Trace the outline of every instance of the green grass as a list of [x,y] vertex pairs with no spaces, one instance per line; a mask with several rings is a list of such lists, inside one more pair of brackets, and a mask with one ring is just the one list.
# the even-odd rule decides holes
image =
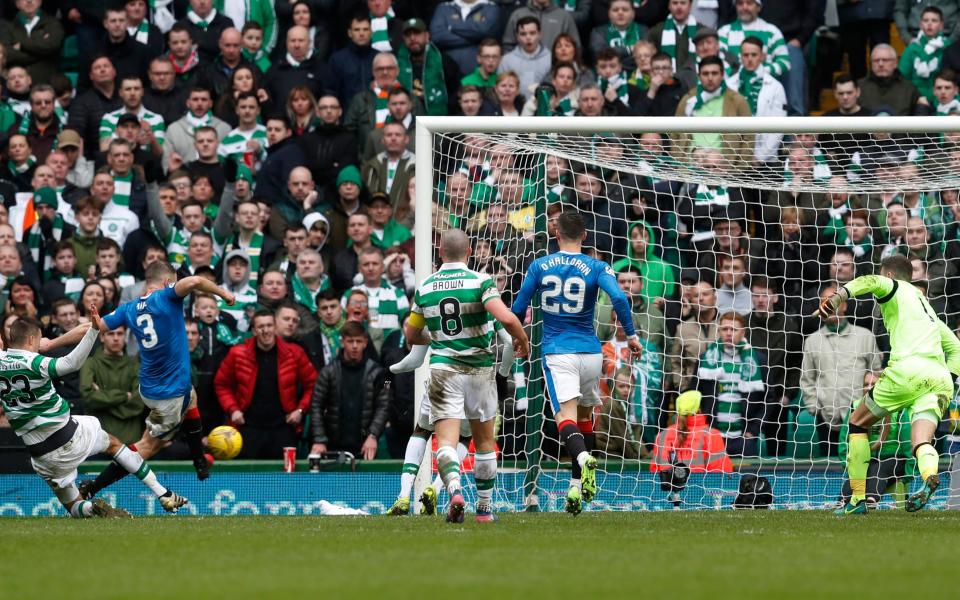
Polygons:
[[419,598],[423,600],[526,598],[719,598],[932,597],[954,593],[960,513],[926,512],[915,515],[889,511],[844,520],[823,512],[584,513],[575,519],[563,514],[506,514],[497,524],[449,526],[439,518],[339,517],[168,517],[115,521],[38,518],[0,519],[0,599],[216,598],[230,600],[245,598]]

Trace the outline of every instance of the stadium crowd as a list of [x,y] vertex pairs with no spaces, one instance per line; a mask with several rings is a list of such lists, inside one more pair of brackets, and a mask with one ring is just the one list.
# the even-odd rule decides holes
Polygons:
[[[821,88],[832,87],[836,105],[826,116],[960,114],[960,2],[953,0],[474,0],[125,0],[8,0],[0,4],[0,198],[0,279],[3,329],[21,315],[42,317],[51,337],[79,323],[92,303],[103,313],[141,293],[144,267],[159,259],[227,286],[239,299],[233,307],[207,296],[192,301],[187,325],[198,400],[206,429],[229,422],[244,433],[244,457],[277,459],[286,445],[316,452],[348,451],[361,458],[400,457],[414,423],[412,375],[400,375],[385,386],[386,368],[407,353],[402,327],[416,282],[413,273],[415,119],[419,115],[554,116],[793,116],[819,113]],[[646,352],[632,365],[608,302],[600,305],[598,332],[605,344],[604,405],[597,418],[598,446],[611,455],[664,462],[676,444],[717,450],[717,439],[732,456],[787,456],[802,420],[816,430],[816,456],[838,456],[846,415],[883,367],[884,333],[872,300],[852,300],[836,319],[822,323],[810,317],[822,296],[895,252],[908,255],[935,308],[953,328],[959,325],[960,198],[956,189],[923,190],[924,161],[952,161],[950,134],[922,146],[888,136],[664,135],[637,132],[635,142],[654,166],[685,160],[716,171],[736,166],[784,181],[784,191],[771,192],[630,175],[549,156],[539,179],[501,147],[455,138],[439,157],[433,229],[457,225],[476,235],[471,267],[494,275],[506,298],[516,289],[535,248],[533,201],[545,196],[551,217],[567,206],[584,212],[590,231],[586,246],[612,264],[629,296]],[[109,332],[80,373],[55,380],[75,414],[91,414],[124,443],[140,438],[144,408],[138,397],[136,343]],[[528,368],[502,383],[501,449],[506,456],[523,452]],[[704,404],[673,424],[676,393],[701,390]],[[916,188],[856,194],[856,181],[916,181]],[[960,410],[954,402],[942,427],[946,447],[960,445]],[[703,461],[699,468],[729,470],[729,460]],[[890,44],[892,25],[905,46],[900,53]]]

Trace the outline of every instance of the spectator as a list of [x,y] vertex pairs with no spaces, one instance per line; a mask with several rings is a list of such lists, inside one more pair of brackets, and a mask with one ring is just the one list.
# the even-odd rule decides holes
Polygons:
[[[147,46],[139,42],[127,29],[127,16],[124,6],[107,6],[98,30],[103,32],[96,51],[108,57],[116,69],[117,79],[132,75],[142,75],[147,68],[150,60],[153,56]],[[84,75],[79,82],[81,88],[86,88],[90,83]],[[81,55],[81,59],[86,59],[86,55]]]
[[766,408],[761,428],[767,443],[767,454],[771,456],[782,456],[786,451],[788,409],[798,394],[801,369],[803,339],[796,320],[779,309],[780,297],[773,283],[765,277],[756,277],[751,280],[752,309],[747,322],[747,341],[765,357],[767,388]]
[[939,72],[934,79],[933,94],[935,102],[935,114],[939,116],[944,116],[956,114],[960,114],[960,100],[957,96],[959,91],[956,72],[945,69]]
[[271,66],[270,51],[263,47],[264,35],[264,30],[262,26],[255,21],[247,21],[241,29],[242,41],[243,46],[241,52],[244,58],[255,65],[260,75],[265,74]]
[[515,27],[517,46],[508,52],[503,58],[498,69],[499,73],[512,72],[517,74],[520,80],[520,94],[525,95],[532,95],[536,88],[547,74],[551,72],[551,54],[541,43],[542,39],[539,21],[533,17],[527,17],[517,21]]
[[563,62],[569,62],[573,64],[577,73],[577,81],[579,85],[583,85],[595,82],[594,75],[586,63],[583,59],[581,47],[574,41],[572,36],[568,34],[560,34],[555,38],[551,51],[551,64],[557,64]]
[[[738,91],[741,96],[745,98],[753,116],[782,117],[787,115],[787,98],[782,85],[767,70],[765,63],[764,43],[758,38],[751,35],[740,44],[741,68],[726,81],[729,87]],[[756,142],[753,154],[754,163],[758,165],[769,165],[772,169],[778,160],[782,134],[756,134]]]
[[364,163],[363,168],[363,178],[366,189],[372,193],[384,193],[390,196],[392,204],[397,205],[405,193],[408,180],[414,176],[415,157],[407,148],[409,137],[402,123],[389,123],[383,129],[383,139],[384,151]]
[[[699,82],[696,88],[690,90],[682,97],[677,107],[676,116],[739,116],[748,117],[752,115],[747,101],[737,92],[728,88],[724,79],[724,64],[718,57],[708,57],[701,60],[699,66]],[[682,156],[692,152],[696,149],[711,149],[720,150],[724,160],[730,162],[752,162],[755,136],[747,134],[680,134],[676,136],[677,152]]]
[[[467,86],[459,88],[457,94],[459,109],[459,114],[463,116],[478,116],[482,105],[482,91],[478,88],[474,86]],[[411,137],[411,146],[415,138]]]
[[657,51],[665,54],[671,59],[671,69],[675,71],[693,61],[696,55],[694,37],[701,27],[692,13],[694,0],[669,0],[668,5],[669,15],[662,23],[655,26],[648,32],[647,39],[656,46]]
[[340,333],[343,345],[342,352],[334,361],[323,368],[317,378],[311,402],[311,420],[313,443],[311,454],[322,454],[328,451],[346,451],[365,460],[372,460],[376,456],[379,438],[386,425],[391,396],[390,389],[383,384],[387,372],[375,362],[363,356],[368,342],[362,326],[350,321],[342,327]]
[[167,33],[167,42],[170,51],[167,56],[174,68],[177,80],[181,85],[189,87],[201,83],[198,78],[206,61],[202,58],[189,28],[184,23],[178,23]]
[[[374,81],[365,89],[354,97],[349,106],[345,123],[347,127],[356,131],[358,146],[363,146],[372,130],[383,128],[389,120],[389,97],[392,90],[400,88],[400,84],[397,78],[399,74],[399,67],[396,57],[389,53],[380,53],[374,59]],[[423,113],[421,102],[416,101],[411,112],[415,115]]]
[[231,160],[242,166],[254,174],[258,171],[261,164],[266,155],[267,137],[266,128],[259,123],[261,110],[261,103],[254,92],[245,92],[238,95],[234,104],[236,112],[235,120],[238,125],[225,136],[216,149],[216,158],[226,160]]
[[542,42],[545,47],[552,48],[555,40],[560,34],[567,34],[572,38],[576,46],[582,46],[579,36],[578,27],[572,14],[551,0],[528,0],[525,6],[515,9],[511,14],[505,26],[502,40],[505,49],[509,51],[518,45],[516,24],[523,18],[532,17],[538,21],[542,35]]
[[479,43],[476,57],[477,67],[471,72],[460,80],[460,87],[471,85],[486,90],[494,87],[497,82],[497,74],[503,55],[502,47],[496,39],[486,38]]
[[0,176],[15,186],[17,192],[27,192],[31,190],[31,184],[36,166],[36,158],[32,153],[27,136],[20,134],[15,134],[10,136],[7,142],[6,156],[8,160],[0,172]]
[[12,66],[7,69],[6,78],[6,100],[8,104],[18,116],[22,117],[30,110],[29,98],[29,93],[33,83],[32,79],[25,67],[16,66]]
[[19,66],[25,67],[36,84],[48,84],[52,75],[57,71],[57,62],[64,37],[64,32],[60,20],[53,15],[45,14],[41,9],[41,0],[16,0],[17,16],[12,20],[5,20],[0,28],[0,40],[6,51],[6,67]]
[[321,198],[328,198],[335,190],[335,186],[330,184],[343,167],[354,162],[358,152],[356,136],[344,126],[341,119],[343,112],[339,101],[334,95],[326,95],[319,98],[317,109],[319,119],[313,130],[302,135],[297,140],[306,157],[306,164],[312,173],[314,181],[323,184],[320,192]]
[[358,271],[360,254],[363,250],[372,246],[372,224],[369,216],[363,212],[358,212],[349,216],[347,224],[347,233],[350,240],[350,244],[334,256],[331,271],[331,286],[340,293],[353,286],[353,280]]
[[[389,124],[397,123],[403,125],[406,133],[407,144],[406,149],[412,153],[415,152],[415,120],[412,111],[413,106],[411,94],[403,87],[389,91],[387,107],[389,112],[388,118]],[[383,139],[384,127],[370,131],[363,146],[362,161],[367,161],[373,158],[385,150]],[[474,100],[478,109],[480,104],[479,90],[473,89],[479,93]],[[459,90],[461,96],[465,95],[471,88],[467,87]]]
[[76,269],[76,256],[70,241],[66,239],[56,243],[48,252],[53,262],[43,286],[41,296],[51,315],[56,315],[57,308],[56,303],[66,299],[74,302],[78,301],[85,280]]
[[688,316],[678,325],[674,339],[670,341],[668,354],[674,358],[672,371],[673,389],[682,392],[695,387],[695,379],[699,358],[706,352],[708,345],[717,339],[717,325],[716,294],[712,285],[705,281],[699,281],[693,288],[691,295],[690,310]]
[[910,216],[907,221],[905,244],[897,248],[897,252],[906,255],[909,259],[918,258],[926,263],[928,280],[927,295],[931,305],[938,314],[942,316],[953,313],[953,303],[952,299],[954,286],[953,281],[957,274],[955,263],[946,261],[940,243],[930,240],[928,229],[922,217],[916,216]]
[[858,81],[861,92],[861,102],[870,108],[890,107],[895,116],[907,116],[915,114],[917,104],[928,105],[927,99],[921,96],[914,85],[903,76],[897,67],[897,55],[894,48],[886,44],[877,44],[871,52],[871,72]]
[[363,281],[344,292],[341,302],[344,308],[351,291],[359,289],[366,293],[368,300],[368,315],[370,328],[381,330],[380,335],[371,337],[382,340],[398,329],[409,311],[410,306],[404,291],[389,284],[384,277],[385,271],[383,253],[378,247],[370,246],[360,252],[359,263],[359,272]]
[[700,412],[702,397],[700,393],[693,390],[680,396],[677,401],[677,421],[658,434],[650,467],[651,471],[657,473],[671,470],[675,464],[681,463],[687,466],[691,472],[700,473],[714,472],[731,473],[734,469],[725,449],[724,438],[719,430],[710,426],[706,415]]
[[117,138],[117,129],[119,125],[120,118],[125,115],[132,115],[136,120],[141,130],[138,135],[138,144],[154,156],[159,157],[163,155],[163,147],[166,136],[166,127],[162,116],[146,109],[142,103],[144,91],[142,82],[138,74],[121,77],[119,95],[123,105],[114,111],[104,114],[100,122],[99,133],[99,147],[101,152],[106,152],[111,141]]
[[791,68],[791,58],[783,35],[779,28],[759,17],[762,6],[760,0],[736,0],[736,9],[737,19],[731,23],[721,27],[718,32],[720,46],[721,50],[726,51],[732,60],[740,61],[740,46],[745,38],[752,36],[759,38],[764,45],[763,49],[766,56],[765,66],[771,75],[779,79],[784,78]]
[[921,12],[920,25],[921,33],[905,49],[899,61],[899,72],[915,86],[919,94],[932,104],[935,100],[933,90],[934,76],[942,68],[944,50],[950,42],[944,32],[943,11],[935,6],[929,6]]
[[165,139],[163,145],[163,163],[168,173],[177,169],[182,165],[198,160],[199,156],[196,149],[195,135],[201,128],[211,127],[215,130],[217,139],[223,139],[231,130],[229,125],[213,115],[211,111],[213,104],[210,89],[195,85],[190,91],[187,100],[187,112],[182,118],[174,122],[167,127]]
[[922,15],[925,9],[931,5],[940,8],[945,31],[952,42],[960,40],[957,17],[960,12],[960,4],[955,0],[935,0],[931,2],[918,2],[912,3],[905,0],[896,0],[893,12],[893,16],[898,34],[902,40],[906,43],[915,38],[921,30]]
[[801,116],[806,114],[807,81],[807,67],[805,57],[805,48],[824,21],[823,4],[816,0],[790,0],[778,2],[768,2],[762,6],[761,14],[770,24],[779,29],[785,39],[790,67],[789,71],[780,77],[786,92],[790,116]]
[[[308,247],[300,252],[296,261],[296,272],[291,281],[290,286],[293,300],[304,308],[308,314],[317,315],[317,298],[321,293],[330,288],[330,279],[325,273],[323,262],[318,252]],[[304,316],[302,310],[300,316]]]
[[[283,116],[272,116],[266,120],[267,138],[267,156],[259,171],[254,192],[255,196],[268,199],[271,205],[278,203],[286,198],[285,193],[288,189],[294,170],[305,162],[303,150],[291,138],[292,132],[289,120]],[[292,210],[285,214],[275,208],[271,211],[270,226],[270,233],[275,239],[282,238],[283,227],[286,223],[298,220],[296,215],[300,209]],[[295,179],[300,180],[304,177],[299,173]],[[300,198],[300,207],[305,198]],[[303,169],[309,177],[309,170]]]
[[430,24],[430,36],[437,47],[457,63],[461,76],[466,76],[473,68],[478,50],[478,45],[483,39],[500,37],[500,10],[496,3],[474,0],[460,0],[441,3],[434,11]]
[[223,31],[235,25],[229,17],[221,14],[214,8],[213,0],[189,0],[189,6],[186,12],[186,18],[178,21],[178,25],[183,25],[189,32],[195,43],[201,59],[205,62],[212,62],[218,55],[220,37]]
[[620,260],[613,263],[612,267],[614,271],[619,272],[629,268],[637,269],[643,281],[642,297],[649,303],[662,302],[663,298],[673,297],[676,278],[673,267],[658,257],[656,251],[658,244],[654,227],[645,221],[639,220],[631,223],[629,227],[629,241],[626,258]]
[[[252,69],[255,66],[244,58],[241,51],[242,39],[240,31],[236,28],[231,26],[222,30],[219,35],[218,44],[219,54],[203,66],[198,76],[217,98],[229,91],[234,73],[241,65]],[[269,6],[269,2],[262,3]]]
[[720,267],[718,280],[719,286],[716,291],[717,299],[717,310],[722,314],[732,311],[744,316],[749,316],[752,308],[750,288],[745,284],[748,276],[746,261],[745,257],[737,255],[718,260],[722,266]]
[[[881,357],[874,335],[868,330],[851,324],[846,317],[847,304],[841,304],[835,315],[823,320],[822,326],[804,341],[802,367],[800,382],[805,409],[816,417],[820,456],[833,457],[837,456],[840,429],[848,414],[855,398],[861,395],[864,379],[869,373],[878,373],[881,369]],[[826,286],[820,298],[827,298],[835,292],[836,286]]]
[[407,90],[425,108],[425,114],[434,116],[449,114],[452,99],[455,95],[461,77],[457,63],[448,55],[440,52],[436,45],[431,42],[429,32],[426,25],[421,19],[415,18],[403,22],[403,44],[397,48],[397,57],[400,69],[398,79],[402,88]]
[[123,5],[126,18],[126,26],[128,34],[138,43],[146,47],[146,55],[154,59],[162,54],[164,46],[164,38],[160,30],[148,17],[148,7],[147,0],[125,0]]
[[288,343],[277,337],[275,318],[272,312],[258,311],[253,317],[251,325],[255,337],[230,349],[215,378],[216,393],[222,407],[233,425],[238,427],[244,440],[241,456],[248,458],[262,458],[275,459],[282,455],[283,448],[295,446],[303,424],[303,415],[310,405],[310,395],[316,381],[317,374],[306,355],[298,345]]
[[290,90],[285,103],[286,110],[285,112],[292,125],[294,135],[299,136],[313,129],[317,119],[317,103],[316,98],[307,86],[298,86]]
[[638,78],[638,86],[640,81],[644,81],[646,88],[645,93],[640,95],[634,108],[637,116],[674,116],[681,99],[687,91],[687,86],[675,77],[670,56],[664,53],[658,53],[651,58],[651,70],[649,82]]
[[573,116],[579,107],[579,89],[576,84],[576,71],[571,63],[561,63],[554,66],[551,70],[551,84],[540,86],[524,105],[522,116]]
[[295,26],[288,30],[286,38],[286,45],[287,51],[283,60],[275,62],[265,76],[264,81],[264,87],[269,97],[277,104],[283,103],[295,87],[306,86],[316,98],[321,93],[320,64],[309,41],[309,32],[305,27]]
[[371,45],[370,16],[366,13],[359,12],[352,16],[347,31],[348,43],[330,56],[329,65],[328,85],[333,95],[337,97],[340,105],[348,105],[354,96],[366,88],[373,77],[372,64],[377,52]]
[[393,208],[389,196],[382,193],[375,193],[370,196],[367,209],[371,219],[373,230],[373,241],[374,245],[385,250],[403,243],[413,238],[410,230],[396,221],[393,217]]
[[88,271],[90,266],[95,264],[97,244],[103,237],[100,231],[100,222],[102,214],[101,205],[92,197],[88,196],[80,199],[74,207],[78,225],[75,234],[68,240],[72,246],[77,260],[76,268],[78,272],[85,275]]
[[142,415],[145,409],[139,393],[139,360],[124,353],[126,328],[122,326],[117,329],[100,334],[101,346],[84,363],[80,370],[80,389],[87,413],[97,418],[104,430],[115,436],[123,443],[130,444],[140,440],[144,426]]
[[608,22],[594,27],[590,37],[590,48],[595,56],[604,48],[613,48],[620,54],[623,65],[630,70],[636,68],[632,53],[633,47],[645,37],[646,28],[636,21],[636,12],[632,0],[610,0],[607,14]]
[[[839,22],[839,41],[849,63],[849,71],[853,78],[858,80],[867,75],[866,49],[890,43],[890,25],[893,19],[893,1],[887,0],[883,2],[846,2],[837,6]],[[910,37],[903,37],[902,40],[909,41]]]
[[249,279],[251,285],[255,287],[261,269],[272,262],[280,246],[276,239],[267,236],[260,230],[259,219],[259,209],[255,201],[245,200],[236,203],[234,211],[235,233],[225,240],[222,244],[224,257],[235,250],[241,251],[248,257]]
[[638,87],[629,82],[629,73],[622,68],[619,56],[613,48],[606,48],[599,53],[596,58],[597,81],[604,95],[605,103],[612,107],[611,114],[629,115],[633,113],[635,109],[639,104],[642,93]]
[[577,172],[574,183],[576,191],[576,205],[584,216],[588,233],[587,246],[592,242],[593,247],[602,252],[615,255],[625,255],[627,232],[624,204],[609,198],[600,171],[594,168],[589,168]]
[[[148,71],[149,85],[144,91],[143,98],[143,105],[150,111],[160,115],[166,125],[171,124],[183,115],[187,97],[187,90],[177,82],[173,65],[167,57],[157,57],[150,62]],[[143,2],[143,0],[132,0],[128,4],[134,4]]]
[[517,116],[521,114],[525,99],[520,93],[520,78],[514,71],[505,71],[496,76],[493,98],[486,98],[480,110],[480,114],[484,116]]
[[[608,457],[632,460],[648,457],[648,453],[640,438],[644,428],[636,422],[636,412],[643,409],[635,405],[636,390],[642,386],[636,384],[632,369],[628,366],[615,369],[611,384],[602,390],[600,413],[595,428],[595,448]],[[612,354],[614,350],[611,342],[607,342],[604,346]],[[614,364],[611,360],[610,369],[614,369]]]
[[42,163],[46,161],[49,154],[56,146],[56,140],[65,123],[66,116],[61,111],[56,109],[55,100],[55,93],[53,87],[47,84],[38,84],[33,86],[30,93],[30,112],[23,116],[18,131],[26,136],[32,152],[38,163]]
[[766,389],[763,379],[761,359],[745,340],[746,317],[734,312],[728,312],[721,315],[718,321],[718,339],[709,345],[700,359],[697,374],[698,380],[697,389],[703,397],[705,413],[724,438],[727,454],[732,456],[759,457],[759,436],[765,408],[764,400]]
[[326,244],[334,253],[343,249],[347,246],[347,222],[349,217],[362,209],[360,200],[362,189],[362,182],[360,170],[355,165],[348,165],[338,172],[336,180],[336,198],[327,204],[323,211],[325,219],[328,223],[328,234],[326,238]]
[[300,331],[300,325],[301,321],[300,312],[296,305],[288,300],[282,300],[275,309],[274,313],[278,336],[285,341],[296,344],[301,347],[315,369],[320,370],[324,365],[324,357],[323,336],[319,329],[315,328],[309,331]]

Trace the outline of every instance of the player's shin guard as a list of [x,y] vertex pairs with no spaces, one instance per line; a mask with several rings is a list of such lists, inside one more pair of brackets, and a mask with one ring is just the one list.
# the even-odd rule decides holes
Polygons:
[[935,448],[929,443],[923,443],[914,448],[914,452],[917,462],[917,468],[920,474],[922,480],[926,481],[931,475],[936,475],[938,471],[939,455]]
[[495,452],[476,453],[475,458],[474,474],[476,483],[477,490],[478,504],[486,502],[491,504],[496,481],[497,461]]
[[161,497],[167,493],[167,489],[159,482],[149,466],[142,458],[139,454],[129,449],[125,446],[122,446],[113,457],[114,462],[122,467],[129,473],[133,474],[145,484],[157,497]]
[[401,481],[400,492],[397,498],[409,498],[411,493],[416,476],[423,459],[427,445],[427,439],[414,435],[409,438],[406,448],[400,481]]
[[438,469],[448,492],[452,496],[460,492],[461,488],[460,475],[460,466],[457,453],[455,449],[449,446],[445,446],[438,449],[437,456],[437,463]]
[[583,462],[589,455],[587,452],[583,434],[580,431],[576,423],[571,420],[566,420],[559,423],[558,428],[561,441],[563,442],[572,461],[572,481],[579,481],[582,474],[582,466]]
[[870,446],[867,433],[850,433],[848,441],[847,469],[851,487],[851,505],[865,500],[865,493],[868,465],[870,458]]
[[206,461],[202,440],[202,423],[200,414],[198,408],[189,408],[183,418],[181,431],[188,446],[192,460],[196,462],[200,460]]

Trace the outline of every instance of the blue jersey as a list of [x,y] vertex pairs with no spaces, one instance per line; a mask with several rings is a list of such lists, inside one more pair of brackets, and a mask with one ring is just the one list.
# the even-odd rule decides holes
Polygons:
[[543,322],[542,354],[601,353],[601,345],[594,330],[594,310],[600,288],[610,296],[615,311],[628,336],[633,336],[635,332],[629,301],[617,282],[613,270],[606,263],[581,254],[559,252],[535,260],[530,265],[522,286],[511,310],[523,321],[530,300],[539,293]]
[[179,297],[172,286],[152,292],[147,296],[123,304],[103,319],[107,326],[111,330],[123,325],[132,331],[138,342],[140,355],[140,389],[143,397],[152,400],[161,400],[186,396],[191,390],[190,361],[183,310],[183,298]]

